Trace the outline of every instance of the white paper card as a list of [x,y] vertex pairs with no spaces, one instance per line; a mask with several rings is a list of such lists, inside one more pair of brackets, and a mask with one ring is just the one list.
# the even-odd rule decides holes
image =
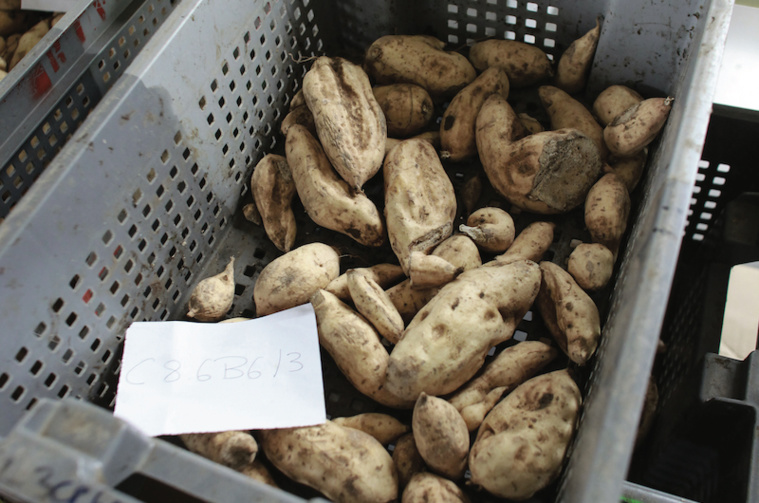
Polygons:
[[53,12],[57,13],[66,12],[76,7],[78,2],[77,0],[22,0],[21,5],[21,9],[28,10],[36,10]]
[[759,261],[733,266],[730,273],[720,343],[719,354],[725,356],[743,361],[757,347],[757,333],[759,329]]
[[311,303],[249,321],[210,324],[187,322],[139,322],[131,324],[126,333],[114,414],[151,436],[198,432],[276,428],[322,424],[326,419],[321,364],[315,316]]

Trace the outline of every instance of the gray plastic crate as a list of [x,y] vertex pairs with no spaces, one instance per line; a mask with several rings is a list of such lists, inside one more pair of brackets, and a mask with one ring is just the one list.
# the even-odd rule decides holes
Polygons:
[[759,179],[755,167],[759,147],[756,142],[759,131],[759,112],[729,107],[716,107],[711,117],[692,197],[688,220],[661,334],[665,350],[655,359],[654,376],[660,391],[660,407],[649,436],[635,451],[629,477],[633,481],[673,495],[707,503],[746,503],[759,499],[759,438],[756,434],[759,418],[759,376],[756,351],[742,362],[718,355],[731,267],[759,260]]
[[[638,190],[628,241],[612,288],[597,299],[604,318],[603,340],[591,366],[579,375],[586,399],[579,429],[561,480],[540,498],[567,501],[612,501],[620,497],[677,258],[707,125],[732,3],[726,0],[679,2],[672,6],[653,1],[525,2],[510,0],[428,2],[279,1],[187,0],[178,6],[0,228],[0,316],[4,321],[2,366],[0,370],[0,435],[42,398],[73,397],[112,407],[123,333],[132,321],[182,319],[189,293],[198,280],[221,269],[231,255],[236,256],[236,299],[229,316],[254,316],[252,287],[261,268],[279,254],[260,229],[242,219],[240,207],[251,200],[247,186],[252,167],[267,152],[283,151],[279,126],[308,66],[299,58],[318,53],[356,57],[372,40],[387,33],[430,33],[463,50],[471,40],[491,36],[519,39],[538,44],[555,58],[601,14],[605,21],[588,90],[591,96],[606,85],[623,82],[648,94],[668,94],[677,97],[667,125],[652,149],[647,175]],[[344,268],[391,257],[387,250],[369,251],[332,232],[312,225],[301,210],[298,244],[323,239],[341,248]],[[329,414],[365,411],[374,406],[348,388],[325,356],[325,387]],[[559,217],[562,231],[551,252],[556,262],[564,259],[572,239],[584,237],[577,213]],[[540,335],[539,322],[528,316],[519,329],[529,337]],[[450,166],[454,185],[468,176]]]
[[92,110],[173,9],[178,0],[81,0],[68,12],[0,83],[0,223],[23,196]]
[[[231,503],[254,500],[263,503],[296,503],[304,500],[257,482],[228,468],[200,457],[166,441],[148,437],[103,409],[70,398],[56,401],[45,399],[13,429],[0,444],[0,493],[18,502],[42,503],[68,501],[113,502],[133,503],[144,501]],[[313,498],[312,503],[327,503],[323,498]]]

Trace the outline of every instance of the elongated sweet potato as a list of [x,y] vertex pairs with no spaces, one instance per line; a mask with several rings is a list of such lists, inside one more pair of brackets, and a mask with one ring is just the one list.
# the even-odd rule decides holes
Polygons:
[[408,325],[401,338],[391,352],[385,385],[390,392],[404,399],[415,400],[422,392],[437,396],[455,391],[473,376],[482,366],[490,348],[511,338],[516,327],[532,304],[540,288],[540,269],[536,263],[524,260],[500,265],[482,266],[464,272],[445,286],[422,308]]
[[364,61],[364,66],[367,72],[379,84],[402,83],[411,83],[419,85],[428,91],[434,101],[440,102],[451,97],[476,78],[476,71],[466,57],[454,51],[445,51],[446,43],[432,36],[418,35],[386,35],[374,41],[367,50]]
[[295,481],[314,488],[336,503],[353,503],[357,502],[384,503],[398,500],[398,482],[392,458],[383,445],[372,436],[357,429],[341,426],[329,420],[321,425],[260,431],[261,446],[267,458],[283,473]]
[[289,164],[298,195],[309,217],[317,224],[323,227],[346,235],[363,245],[374,247],[381,246],[386,240],[385,222],[375,204],[362,192],[353,190],[334,170],[319,143],[305,127],[295,123],[289,130],[286,141],[286,158]]
[[457,206],[453,185],[443,167],[436,151],[427,141],[416,139],[409,139],[402,142],[387,155],[383,168],[386,225],[390,244],[406,274],[409,275],[409,258],[412,251],[428,252],[451,235]]
[[343,58],[322,56],[317,58],[303,79],[303,94],[309,109],[313,115],[315,128],[325,153],[340,176],[355,190],[360,190],[364,183],[376,174],[382,166],[387,135],[385,117],[373,93],[369,79],[363,69]]

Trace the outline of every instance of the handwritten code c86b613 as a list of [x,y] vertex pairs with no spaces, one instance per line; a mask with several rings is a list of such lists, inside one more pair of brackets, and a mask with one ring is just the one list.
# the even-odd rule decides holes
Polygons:
[[270,355],[222,355],[201,359],[192,359],[188,361],[177,359],[160,359],[151,357],[143,359],[123,369],[123,381],[127,384],[136,386],[180,382],[215,382],[229,380],[258,380],[275,379],[283,373],[301,372],[304,368],[300,352],[280,350]]

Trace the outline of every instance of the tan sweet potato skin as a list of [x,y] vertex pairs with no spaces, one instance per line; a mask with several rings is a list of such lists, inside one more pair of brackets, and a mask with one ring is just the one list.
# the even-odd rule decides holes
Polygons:
[[457,410],[447,401],[439,397],[429,396],[422,391],[413,409],[412,428],[416,445],[422,458],[431,470],[451,480],[458,480],[463,477],[466,466],[469,449],[469,431],[465,422]]
[[580,243],[570,254],[567,265],[567,270],[573,277],[578,284],[585,290],[590,292],[599,290],[605,286],[609,281],[613,273],[615,259],[613,253],[605,246],[599,243]]
[[231,468],[238,469],[255,461],[258,450],[258,445],[255,439],[250,433],[242,431],[224,431],[222,432],[203,433],[181,434],[180,438],[188,450]]
[[504,71],[494,67],[485,70],[470,84],[456,94],[444,112],[440,125],[441,151],[443,158],[456,162],[474,157],[477,153],[477,148],[475,136],[475,123],[477,114],[485,99],[491,94],[496,93],[508,99],[509,89],[509,80]]
[[292,108],[284,118],[280,126],[280,130],[285,139],[290,128],[294,124],[299,124],[308,129],[311,134],[315,136],[317,135],[316,127],[314,121],[313,113],[309,110],[307,105],[305,104]]
[[497,496],[514,500],[525,500],[546,486],[558,476],[570,441],[574,433],[582,399],[579,389],[566,370],[559,370],[531,378],[520,385],[493,408],[482,423],[471,449],[469,459],[469,468],[472,474],[471,482]]
[[506,251],[512,244],[515,238],[515,228],[512,216],[506,211],[497,207],[483,207],[470,214],[466,221],[466,225],[460,225],[459,230],[471,238],[484,252],[493,253],[501,253]]
[[303,94],[309,109],[313,115],[315,128],[325,153],[340,176],[353,188],[358,190],[380,170],[383,161],[387,134],[385,117],[375,97],[368,77],[362,68],[343,58],[321,56],[315,60],[303,79]]
[[469,430],[473,431],[479,427],[485,415],[492,407],[483,408],[479,405],[488,400],[488,396],[494,389],[500,389],[497,396],[507,393],[523,382],[532,377],[558,356],[559,352],[556,348],[540,341],[523,341],[500,352],[482,371],[453,394],[448,400],[462,415],[467,423]]
[[603,161],[608,155],[608,150],[605,144],[602,127],[597,121],[590,110],[582,103],[563,90],[555,86],[545,85],[539,87],[538,91],[541,101],[549,116],[552,129],[574,128],[579,130],[594,141]]
[[486,354],[492,346],[511,338],[518,323],[532,304],[539,289],[540,281],[539,267],[532,261],[515,261],[508,264],[478,267],[464,272],[445,286],[422,308],[407,326],[400,340],[392,350],[387,370],[386,388],[401,398],[416,400],[421,392],[437,396],[455,391],[475,374],[483,364]]
[[573,94],[581,92],[585,87],[589,70],[592,63],[600,35],[601,25],[598,18],[594,27],[585,33],[579,38],[573,41],[560,58],[556,69],[556,73],[554,81],[555,85],[569,94]]
[[438,102],[451,97],[476,78],[476,71],[466,57],[456,52],[444,50],[446,43],[434,37],[421,35],[386,35],[374,41],[367,50],[364,59],[364,67],[369,75],[379,84],[402,83],[414,83],[426,89],[433,99]]
[[596,351],[601,334],[600,317],[597,306],[589,295],[582,289],[568,272],[558,265],[548,261],[544,261],[539,264],[542,272],[542,281],[536,304],[544,322],[560,347],[574,363],[581,366],[586,364]]
[[631,107],[641,102],[644,98],[638,92],[627,86],[618,84],[614,84],[601,91],[593,102],[592,109],[595,116],[601,125],[605,126]]
[[[441,243],[432,251],[432,255],[441,257],[454,266],[464,271],[482,265],[482,260],[477,246],[469,237],[463,234],[454,234]],[[402,316],[404,323],[409,323],[422,307],[438,292],[439,288],[437,287],[419,289],[414,287],[410,278],[409,278],[388,289],[387,293],[391,301]]]
[[401,503],[469,503],[470,499],[466,495],[459,486],[452,481],[430,472],[422,472],[413,476],[404,490],[402,494]]
[[457,206],[454,188],[434,148],[427,141],[416,139],[409,139],[402,142],[387,155],[383,166],[386,227],[390,244],[406,274],[410,271],[408,261],[411,251],[428,252],[451,235]]
[[593,242],[602,244],[611,251],[616,261],[626,230],[631,208],[631,199],[626,184],[615,173],[607,173],[596,182],[588,193],[585,204],[584,213],[584,220]]
[[370,435],[357,429],[340,426],[328,420],[321,425],[260,431],[261,446],[267,458],[282,472],[295,481],[314,488],[336,503],[374,502],[381,503],[396,501],[398,497],[398,482],[392,458],[383,445]]
[[400,420],[391,415],[377,412],[370,412],[349,416],[332,418],[332,421],[342,426],[353,428],[357,429],[369,434],[376,439],[383,445],[388,445],[410,431],[410,426],[401,422]]
[[565,213],[582,204],[589,189],[600,175],[603,166],[598,148],[592,140],[577,129],[564,129],[540,132],[520,138],[519,131],[524,129],[516,114],[507,101],[495,93],[486,100],[477,116],[476,128],[476,138],[479,155],[485,172],[494,189],[508,201],[518,208],[535,213],[546,214]]
[[[402,269],[399,265],[390,263],[379,263],[366,267],[357,268],[362,274],[366,274],[378,284],[386,289],[402,281],[406,277]],[[350,269],[328,284],[325,289],[339,298],[344,301],[350,301],[350,293],[347,274]]]
[[492,39],[478,42],[470,46],[469,59],[478,71],[483,71],[487,68],[493,67],[502,68],[509,78],[511,86],[515,88],[529,86],[548,79],[553,76],[552,64],[546,53],[536,46],[522,42],[511,40]]
[[352,385],[360,392],[381,404],[395,408],[413,408],[414,400],[406,400],[398,397],[386,389],[385,381],[389,355],[387,349],[381,344],[379,335],[372,325],[362,316],[335,296],[325,290],[321,290],[314,294],[311,300],[316,315],[317,329],[320,344],[330,355],[338,367]]
[[254,290],[253,294],[257,316],[263,316],[308,303],[313,294],[338,276],[340,268],[340,260],[337,251],[332,247],[322,243],[314,242],[299,247],[276,258],[262,269],[254,285]]
[[503,253],[495,257],[494,263],[505,262],[522,259],[526,259],[536,262],[540,262],[545,254],[553,243],[556,224],[552,222],[541,221],[537,221],[530,224],[517,234],[511,246]]
[[287,252],[291,250],[295,242],[297,231],[297,226],[292,206],[293,199],[296,194],[296,189],[289,166],[285,157],[277,154],[266,154],[257,164],[251,176],[251,191],[263,225],[268,237],[280,251]]
[[404,328],[404,323],[401,315],[381,286],[368,275],[354,269],[347,272],[350,296],[357,311],[369,321],[379,333],[392,343],[397,342]]
[[374,87],[373,91],[376,99],[385,116],[387,128],[387,136],[392,137],[405,138],[421,132],[431,121],[435,111],[432,99],[427,91],[419,85],[406,83],[398,83]]
[[376,206],[363,192],[353,190],[333,169],[318,140],[303,126],[294,123],[289,129],[285,146],[286,158],[291,170],[298,195],[309,217],[317,224],[328,229],[347,235],[362,245],[373,247],[381,246],[386,240],[386,231],[383,218]]
[[604,129],[604,139],[611,153],[620,157],[632,156],[650,144],[662,129],[669,115],[674,98],[670,97],[662,98],[657,97],[646,99],[634,105],[608,123]]
[[399,437],[394,447],[392,454],[392,458],[396,468],[400,489],[404,488],[415,474],[426,470],[426,466],[416,446],[414,438],[413,432],[409,432]]

